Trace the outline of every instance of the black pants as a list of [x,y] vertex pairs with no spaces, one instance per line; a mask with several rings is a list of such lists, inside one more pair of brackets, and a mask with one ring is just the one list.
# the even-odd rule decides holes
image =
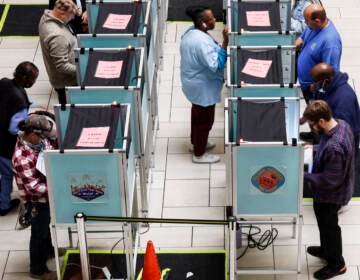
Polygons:
[[213,125],[214,121],[215,109],[215,105],[211,105],[206,107],[203,107],[198,105],[192,104],[191,115],[191,142],[194,147],[194,156],[201,156],[205,153],[208,140],[209,133]]
[[31,216],[30,220],[31,226],[30,249],[30,272],[36,275],[40,275],[47,272],[48,270],[46,262],[47,262],[47,257],[53,249],[50,232],[49,226],[50,222],[50,211],[48,203],[35,203],[31,205]]
[[336,204],[328,203],[318,203],[314,202],[313,206],[320,234],[320,241],[322,252],[329,266],[336,267],[340,267],[344,266],[345,262],[342,253],[342,244],[341,229],[338,223],[338,213],[337,213],[341,206]]
[[66,104],[66,97],[65,88],[58,88],[54,90],[57,92],[58,96],[59,103],[63,105]]
[[306,104],[308,104],[310,99],[312,99],[313,95],[314,94],[310,91],[310,87],[309,85],[306,89],[302,90],[302,91]]

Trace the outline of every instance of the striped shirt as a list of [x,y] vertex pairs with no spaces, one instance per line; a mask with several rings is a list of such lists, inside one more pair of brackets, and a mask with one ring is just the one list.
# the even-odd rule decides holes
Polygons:
[[354,188],[355,175],[354,172],[355,166],[353,134],[349,125],[344,120],[337,120],[338,124],[329,131],[321,135],[320,141],[318,145],[314,160],[312,173],[304,173],[304,179],[310,182],[315,203],[330,203],[344,205],[348,203],[352,196]]
[[[48,190],[47,185],[46,178],[41,172],[36,169],[37,162],[40,151],[33,149],[27,145],[18,137],[13,156],[12,161],[14,174],[17,185],[18,186],[20,199],[25,203],[27,202],[40,203],[44,203],[48,202]],[[46,149],[53,149],[53,147],[47,139],[43,139]]]

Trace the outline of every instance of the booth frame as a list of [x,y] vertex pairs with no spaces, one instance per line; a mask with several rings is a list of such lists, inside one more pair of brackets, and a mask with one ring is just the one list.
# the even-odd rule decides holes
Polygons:
[[[295,84],[295,60],[296,62],[295,53],[295,45],[289,45],[287,46],[228,46],[227,51],[228,56],[227,59],[227,87],[232,88],[238,87],[237,74],[238,69],[237,60],[237,56],[236,51],[239,49],[251,51],[264,51],[268,50],[281,49],[281,53],[282,65],[281,65],[283,72],[283,84]],[[285,60],[290,65],[284,65]]]
[[[302,188],[303,184],[303,142],[298,142],[296,138],[293,143],[273,142],[246,142],[238,144],[234,141],[230,141],[229,130],[229,112],[230,108],[229,104],[229,100],[237,100],[237,98],[225,98],[225,158],[226,170],[227,192],[227,202],[228,214],[233,221],[241,226],[243,224],[258,224],[262,225],[267,224],[273,225],[278,224],[288,224],[292,225],[292,236],[294,239],[297,235],[297,253],[296,268],[292,270],[290,269],[267,269],[259,270],[255,269],[251,270],[247,269],[242,270],[237,269],[236,230],[237,226],[229,226],[229,229],[226,241],[226,245],[229,251],[229,268],[230,280],[236,279],[236,275],[251,275],[280,274],[295,274],[300,275],[301,271],[301,253],[302,231],[302,202],[303,192]],[[240,147],[252,148],[253,147],[284,147],[289,148],[293,146],[298,148],[299,156],[299,171],[297,197],[297,211],[291,211],[288,213],[270,213],[266,214],[260,213],[238,213],[237,202],[237,190],[238,186],[237,177],[237,149]],[[251,99],[265,99],[263,98],[248,98]],[[296,233],[297,226],[297,234]]]
[[[145,80],[146,86],[149,93],[149,98],[151,105],[151,113],[154,127],[158,127],[158,99],[157,101],[158,81],[157,71],[159,68],[160,61],[162,54],[162,45],[163,35],[160,31],[160,23],[162,12],[159,2],[161,0],[144,0],[143,2],[146,8],[143,25],[142,32],[132,33],[124,33],[118,34],[114,33],[108,34],[104,33],[94,34],[93,29],[92,17],[89,13],[89,34],[80,34],[77,36],[78,46],[81,48],[125,48],[130,45],[136,47],[143,47],[145,50],[144,62]],[[103,0],[103,4],[110,3],[131,3],[136,1],[122,0]],[[94,2],[88,0],[87,5],[90,7],[91,4],[96,5],[99,1]],[[148,34],[151,34],[150,38],[149,47],[147,44],[147,40]],[[90,8],[90,13],[92,9]]]
[[[115,180],[118,184],[121,205],[119,205],[119,213],[124,213],[127,217],[136,216],[138,211],[137,199],[136,180],[135,175],[132,179],[132,183],[128,181],[127,167],[129,167],[128,162],[128,155],[126,154],[128,143],[128,136],[130,121],[130,104],[120,104],[126,108],[126,114],[125,123],[123,129],[123,140],[121,148],[116,148],[111,150],[107,149],[79,149],[49,150],[45,151],[44,156],[47,178],[51,220],[50,225],[50,230],[55,250],[55,260],[58,279],[61,279],[61,270],[59,260],[57,230],[67,228],[69,235],[69,240],[73,240],[70,234],[77,232],[79,237],[79,243],[82,248],[86,243],[86,232],[122,232],[125,236],[124,240],[127,264],[127,270],[130,276],[135,273],[134,269],[136,260],[133,250],[134,245],[137,249],[139,238],[137,226],[127,224],[115,229],[111,223],[92,223],[89,227],[90,231],[76,230],[76,222],[72,223],[63,218],[57,219],[57,210],[54,192],[56,184],[61,184],[54,179],[59,171],[53,172],[51,165],[51,158],[58,156],[99,156],[109,155],[117,159],[118,166],[114,167],[117,171],[118,176]],[[82,104],[74,106],[81,107],[110,107],[111,104]],[[55,109],[55,113],[57,124],[60,119]],[[130,183],[133,184],[132,189],[132,195],[130,192]],[[62,105],[54,105],[54,108],[60,108]],[[68,108],[75,105],[64,105]],[[112,226],[110,231],[105,229]],[[87,252],[83,247],[82,252]],[[64,211],[58,210],[62,213]]]
[[[69,91],[82,90],[97,91],[101,90],[105,91],[119,90],[119,94],[123,91],[133,91],[133,105],[131,110],[134,110],[135,122],[136,127],[134,132],[137,138],[132,140],[136,142],[136,153],[139,158],[139,166],[140,179],[142,211],[147,214],[149,207],[149,201],[151,177],[151,168],[153,165],[154,145],[155,141],[156,131],[153,126],[153,123],[151,119],[151,110],[149,102],[150,98],[149,91],[142,89],[142,82],[143,82],[141,73],[145,72],[144,62],[145,50],[142,48],[135,48],[135,52],[140,54],[134,58],[137,59],[138,66],[136,80],[136,84],[127,87],[121,86],[112,87],[108,86],[94,86],[74,87],[66,87],[67,99],[72,103]],[[124,51],[124,48],[92,48],[93,51]],[[77,67],[79,81],[83,80],[79,67]],[[99,98],[103,102],[112,102],[115,100],[106,100]],[[76,49],[77,58],[82,49]],[[89,102],[85,98],[83,104],[97,102]],[[85,51],[89,51],[90,49],[86,47]],[[80,102],[78,98],[77,103]]]

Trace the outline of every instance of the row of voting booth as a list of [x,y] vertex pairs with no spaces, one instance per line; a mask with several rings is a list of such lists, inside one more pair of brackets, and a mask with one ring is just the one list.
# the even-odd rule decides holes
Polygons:
[[[236,223],[238,227],[229,227],[228,246],[230,279],[236,279],[236,275],[251,274],[300,274],[301,218],[303,171],[303,147],[299,140],[300,90],[296,85],[295,68],[295,35],[290,30],[291,0],[228,0],[226,6],[227,24],[230,28],[227,67],[227,80],[228,96],[225,101],[225,142],[228,214]],[[247,224],[289,224],[293,226],[293,237],[297,236],[297,261],[293,269],[285,270],[276,269],[266,270],[237,269],[236,229]]]
[[[139,239],[139,222],[111,223],[111,219],[97,219],[84,223],[84,216],[130,218],[147,217],[155,135],[158,125],[157,89],[167,8],[167,0],[132,1],[128,0],[93,0],[87,2],[89,25],[89,34],[79,34],[76,55],[78,86],[66,88],[67,104],[55,105],[55,112],[59,149],[45,152],[45,164],[48,181],[51,213],[51,231],[55,248],[58,248],[57,229],[68,229],[70,235],[77,233],[80,252],[82,279],[90,279],[90,268],[87,241],[87,234],[94,232],[109,232],[118,234],[124,241],[124,251],[126,258],[126,279],[134,279]],[[228,216],[226,220],[209,222],[218,225],[227,225],[228,279],[235,279],[238,274],[300,273],[301,221],[303,147],[299,140],[300,92],[295,83],[295,35],[289,31],[290,22],[291,0],[226,0],[227,24],[230,28],[227,67],[227,80],[228,96],[225,101],[225,142]],[[236,229],[243,224],[292,224],[294,238],[297,230],[298,246],[296,266],[294,270],[237,270]],[[61,279],[58,251],[55,250],[58,278]],[[137,188],[141,190],[137,200]]]
[[[78,86],[66,88],[67,104],[55,105],[54,109],[58,134],[59,149],[45,152],[45,165],[48,183],[51,214],[51,231],[55,248],[58,248],[57,230],[68,229],[70,239],[77,232],[83,279],[90,279],[89,260],[86,237],[91,232],[114,232],[124,239],[124,252],[126,256],[126,271],[127,279],[135,279],[136,250],[139,240],[138,224],[133,223],[120,223],[112,224],[107,220],[86,223],[86,228],[83,220],[74,217],[78,212],[88,215],[120,217],[141,217],[147,215],[155,134],[158,126],[157,90],[158,82],[158,71],[162,54],[163,41],[167,4],[167,0],[144,0],[140,1],[124,0],[93,0],[87,2],[89,34],[77,35],[79,49],[75,50]],[[58,279],[62,279],[58,251],[55,250],[56,264]],[[140,189],[140,199],[137,198],[137,189]]]

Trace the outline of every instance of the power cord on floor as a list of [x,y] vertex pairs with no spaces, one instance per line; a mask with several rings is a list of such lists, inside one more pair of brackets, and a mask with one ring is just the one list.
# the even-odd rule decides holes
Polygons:
[[[247,245],[243,252],[242,252],[240,256],[237,257],[237,260],[244,256],[248,249],[249,248],[256,248],[260,250],[265,250],[268,246],[272,244],[278,235],[278,230],[275,228],[270,229],[272,230],[267,230],[262,234],[258,240],[255,239],[255,236],[261,233],[261,231],[260,227],[251,225],[241,225],[241,230],[246,229],[244,228],[249,228],[249,229],[248,233],[243,232],[240,234],[247,236]],[[252,231],[255,230],[255,232]]]

